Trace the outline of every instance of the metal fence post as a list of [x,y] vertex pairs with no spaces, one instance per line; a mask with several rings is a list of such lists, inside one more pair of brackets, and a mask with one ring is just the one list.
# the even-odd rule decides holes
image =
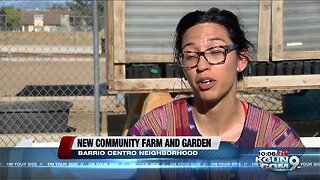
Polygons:
[[98,30],[98,25],[97,6],[97,1],[95,0],[93,2],[93,39],[94,59],[94,109],[95,129],[95,135],[98,136],[100,135],[100,103],[99,84],[99,46],[98,35],[99,37]]

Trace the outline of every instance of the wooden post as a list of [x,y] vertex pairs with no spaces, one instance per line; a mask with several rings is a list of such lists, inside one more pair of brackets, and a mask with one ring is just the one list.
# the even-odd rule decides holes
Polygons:
[[258,42],[257,61],[269,61],[270,51],[270,46],[271,26],[271,0],[262,0],[264,1],[260,1],[259,12],[259,19],[258,26],[259,24],[258,35]]

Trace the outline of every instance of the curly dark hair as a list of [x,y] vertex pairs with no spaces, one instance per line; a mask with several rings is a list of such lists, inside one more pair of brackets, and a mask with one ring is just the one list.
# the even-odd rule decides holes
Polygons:
[[229,36],[233,43],[238,45],[237,52],[240,53],[243,49],[249,50],[249,48],[254,48],[253,44],[245,37],[245,33],[243,26],[239,22],[238,17],[233,13],[227,10],[221,10],[217,8],[213,7],[207,11],[201,11],[197,10],[189,13],[184,16],[179,22],[177,26],[175,35],[174,40],[175,47],[174,48],[174,57],[177,58],[182,51],[182,38],[185,32],[190,28],[198,24],[210,22],[219,24],[226,28],[229,33]]

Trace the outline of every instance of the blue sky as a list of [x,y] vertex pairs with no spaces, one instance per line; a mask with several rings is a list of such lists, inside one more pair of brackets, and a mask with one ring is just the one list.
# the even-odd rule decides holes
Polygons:
[[0,0],[0,7],[7,6],[12,6],[18,9],[45,9],[53,5],[54,4],[61,3],[63,4],[69,1],[70,2],[72,2],[72,0]]

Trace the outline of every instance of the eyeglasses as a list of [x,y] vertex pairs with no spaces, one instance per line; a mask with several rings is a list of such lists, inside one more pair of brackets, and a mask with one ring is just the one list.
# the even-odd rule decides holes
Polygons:
[[211,65],[217,65],[224,64],[226,60],[226,57],[228,53],[234,50],[238,47],[236,44],[231,44],[229,45],[221,46],[217,46],[211,47],[206,50],[202,52],[194,51],[184,51],[178,56],[178,60],[182,68],[189,68],[189,69],[197,67],[198,64],[201,56],[203,56],[206,61]]

